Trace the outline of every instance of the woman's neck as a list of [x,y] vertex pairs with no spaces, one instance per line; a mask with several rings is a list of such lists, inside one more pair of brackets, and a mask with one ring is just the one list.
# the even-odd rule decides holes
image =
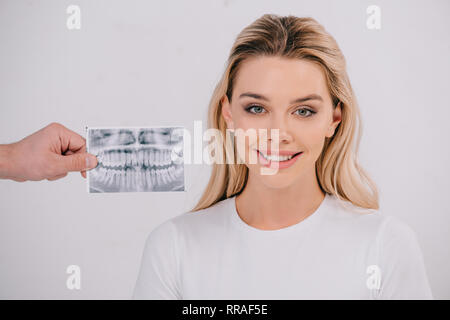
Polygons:
[[285,188],[272,188],[260,182],[258,178],[249,174],[248,180],[244,189],[236,198],[236,208],[241,219],[249,225],[258,229],[267,230],[274,230],[284,228],[296,224],[300,222],[316,211],[324,199],[325,194],[321,189],[318,183],[315,173],[304,175],[295,183]]

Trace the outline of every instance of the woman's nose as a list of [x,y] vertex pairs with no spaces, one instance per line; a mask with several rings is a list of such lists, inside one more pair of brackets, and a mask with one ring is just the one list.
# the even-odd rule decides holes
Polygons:
[[[268,134],[269,141],[271,141],[278,138],[280,143],[284,143],[291,142],[293,138],[289,128],[288,121],[288,120],[280,116],[278,118],[274,118],[271,122],[271,123]],[[278,136],[277,134],[276,136],[277,132],[278,130]]]

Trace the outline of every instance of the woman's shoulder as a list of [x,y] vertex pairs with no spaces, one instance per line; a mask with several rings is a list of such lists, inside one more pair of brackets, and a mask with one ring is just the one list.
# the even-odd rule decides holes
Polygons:
[[410,238],[414,231],[404,220],[382,208],[376,209],[370,209],[357,206],[351,202],[339,200],[336,196],[330,196],[328,205],[327,216],[329,221],[338,226],[350,228],[357,233],[376,236],[376,237],[381,238],[391,237],[397,235]]

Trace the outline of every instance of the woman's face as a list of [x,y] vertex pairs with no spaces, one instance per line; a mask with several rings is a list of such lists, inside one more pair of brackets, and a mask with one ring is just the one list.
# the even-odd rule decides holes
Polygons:
[[[238,151],[241,158],[249,168],[249,175],[257,176],[261,183],[273,188],[283,188],[298,182],[307,174],[315,174],[315,163],[322,151],[325,138],[333,136],[335,130],[341,119],[341,113],[340,104],[335,110],[327,87],[325,77],[320,67],[312,62],[305,60],[274,57],[254,57],[243,62],[235,80],[231,101],[225,96],[222,101],[222,113],[229,129],[241,130],[255,129],[258,134],[260,129],[267,129],[267,137],[257,134],[257,139],[244,138],[245,145],[237,138],[238,150],[245,150],[245,155]],[[257,149],[268,152],[271,148],[271,134],[273,129],[279,129],[279,138],[273,146],[274,153],[285,150],[295,152],[302,152],[289,167],[283,168],[282,163],[274,170],[275,174],[267,174],[267,168],[259,157]]]

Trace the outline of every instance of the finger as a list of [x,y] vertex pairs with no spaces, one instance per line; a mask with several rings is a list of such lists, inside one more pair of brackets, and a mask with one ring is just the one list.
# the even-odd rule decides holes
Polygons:
[[70,155],[76,153],[70,150],[68,150],[63,154],[66,155]]
[[54,177],[50,178],[47,178],[48,181],[53,181],[64,177],[67,176],[67,173],[59,175],[58,175]]
[[59,132],[59,136],[61,143],[61,150],[66,154],[69,152],[77,152],[81,151],[84,153],[86,150],[86,139],[77,133],[61,125]]
[[76,154],[60,156],[62,155],[55,155],[54,162],[56,169],[58,174],[62,174],[71,171],[82,171],[91,169],[96,167],[98,162],[96,157],[94,155],[87,153],[74,153]]
[[82,176],[82,177],[86,179],[87,178],[86,173],[86,171],[82,171],[80,172]]

